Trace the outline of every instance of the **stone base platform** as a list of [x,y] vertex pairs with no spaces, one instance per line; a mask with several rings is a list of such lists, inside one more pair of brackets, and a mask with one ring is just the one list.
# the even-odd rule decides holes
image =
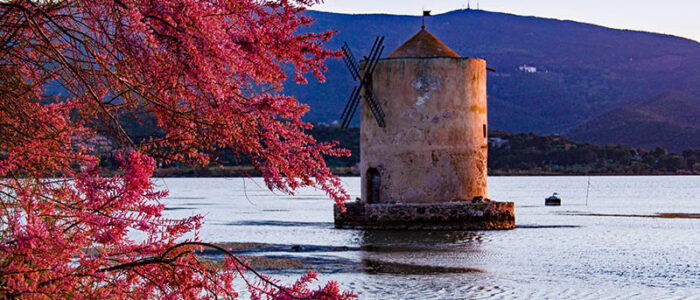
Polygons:
[[346,211],[342,214],[337,204],[334,209],[335,227],[346,229],[380,229],[403,230],[506,230],[515,228],[514,206],[513,202],[504,202],[486,201],[474,203],[470,202],[455,202],[411,204],[407,203],[399,204],[368,204],[358,201],[345,203]]

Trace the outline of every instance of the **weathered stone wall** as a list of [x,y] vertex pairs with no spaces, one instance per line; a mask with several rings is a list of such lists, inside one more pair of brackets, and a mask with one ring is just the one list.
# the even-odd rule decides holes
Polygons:
[[487,141],[485,129],[487,121],[486,62],[481,59],[452,58],[402,58],[380,60],[373,75],[373,89],[386,115],[386,128],[379,128],[365,102],[361,106],[361,151],[362,199],[367,199],[367,169],[378,168],[381,176],[380,203],[419,203],[446,202],[471,199],[477,196],[487,197]]
[[336,228],[353,229],[379,229],[418,230],[503,230],[515,228],[514,206],[513,202],[504,202],[485,201],[481,202],[416,203],[406,204],[367,204],[363,202],[346,202],[346,212],[341,212],[339,207],[335,207],[334,216]]

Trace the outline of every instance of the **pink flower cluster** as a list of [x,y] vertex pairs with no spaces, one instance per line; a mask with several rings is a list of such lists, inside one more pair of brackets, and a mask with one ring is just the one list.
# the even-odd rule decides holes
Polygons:
[[[309,108],[281,92],[289,70],[297,82],[305,84],[308,73],[323,81],[324,60],[340,53],[322,48],[333,32],[301,33],[313,21],[302,13],[311,0],[164,0],[28,1],[0,1],[0,192],[0,298],[237,298],[232,281],[244,279],[255,299],[351,299],[354,294],[341,291],[333,281],[315,290],[307,287],[317,277],[311,272],[288,288],[256,272],[225,249],[219,249],[227,257],[221,265],[199,259],[195,252],[203,247],[217,247],[196,240],[183,241],[185,233],[196,232],[202,221],[200,215],[179,221],[162,217],[164,191],[156,191],[150,178],[157,164],[216,165],[216,152],[229,151],[250,162],[262,172],[268,187],[291,193],[301,186],[317,186],[340,204],[348,198],[337,177],[330,174],[323,157],[350,155],[347,150],[335,148],[334,143],[318,143],[304,131],[312,127],[300,119]],[[115,156],[121,167],[113,173],[100,167],[109,154]],[[152,124],[152,131],[144,136],[123,125],[128,124]],[[139,231],[144,238],[132,241],[127,233]],[[111,144],[108,151],[97,149],[106,138]],[[58,90],[62,93],[51,99],[46,92]]]

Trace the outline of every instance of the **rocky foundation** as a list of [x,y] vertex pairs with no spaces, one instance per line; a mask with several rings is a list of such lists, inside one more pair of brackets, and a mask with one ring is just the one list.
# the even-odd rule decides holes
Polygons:
[[346,212],[341,212],[337,204],[334,209],[335,227],[345,229],[380,229],[403,230],[505,230],[515,228],[514,206],[513,202],[498,202],[492,201],[476,202],[413,203],[399,204],[367,204],[363,202],[345,202]]

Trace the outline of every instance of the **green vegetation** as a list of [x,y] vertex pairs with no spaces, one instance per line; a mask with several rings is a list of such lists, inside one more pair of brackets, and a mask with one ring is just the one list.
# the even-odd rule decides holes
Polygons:
[[650,175],[673,174],[700,174],[700,150],[687,150],[679,154],[669,153],[665,149],[658,147],[652,150],[615,145],[598,145],[577,143],[560,136],[542,136],[530,133],[524,134],[515,134],[497,131],[490,134],[489,161],[489,173],[495,175],[526,174],[588,174],[611,175]]
[[[575,142],[559,135],[543,136],[532,133],[523,133],[517,134],[500,131],[490,131],[489,136],[489,157],[488,166],[490,175],[700,175],[700,150],[686,150],[679,153],[671,153],[659,146],[652,150],[616,145],[599,145]],[[335,174],[344,175],[359,175],[360,147],[360,128],[342,129],[336,126],[317,125],[309,132],[320,142],[340,141],[340,147],[352,150],[352,157],[327,157],[326,162]],[[234,156],[229,150],[217,154],[221,166],[205,167],[187,167],[176,164],[164,165],[155,172],[155,177],[227,177],[260,176],[259,172],[250,166],[247,160]],[[116,165],[111,158],[103,158],[102,165]]]
[[[494,175],[582,175],[586,174],[609,175],[635,175],[700,174],[700,150],[686,150],[680,154],[668,153],[665,149],[658,147],[652,150],[615,145],[598,145],[578,143],[557,135],[543,136],[531,133],[516,134],[493,130],[489,135],[489,174]],[[359,128],[340,129],[340,128],[320,125],[314,128],[312,134],[320,141],[339,140],[341,146],[352,150],[353,154],[350,158],[335,158],[327,161],[332,168],[344,167],[342,175],[349,171],[346,167],[356,167],[359,162]],[[357,174],[357,170],[353,170],[350,174]]]

